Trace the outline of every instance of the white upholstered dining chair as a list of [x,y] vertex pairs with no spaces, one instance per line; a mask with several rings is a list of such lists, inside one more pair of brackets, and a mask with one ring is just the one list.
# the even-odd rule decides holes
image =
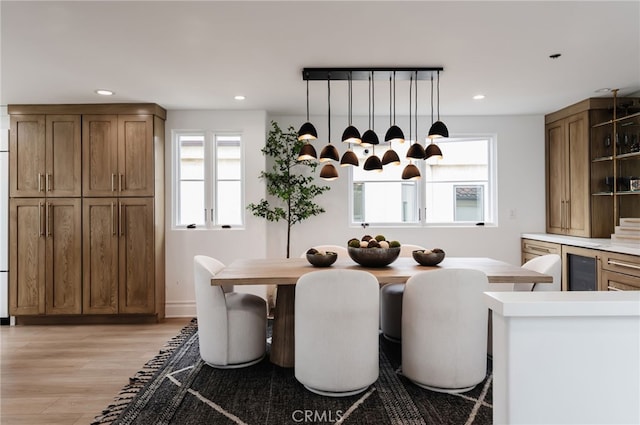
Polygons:
[[[391,283],[383,286],[380,290],[380,328],[384,337],[390,341],[397,342],[401,341],[401,328],[402,302],[405,284],[399,283]],[[424,250],[425,248],[419,245],[403,244],[401,247],[400,256],[405,257],[412,257],[413,250]]]
[[252,365],[262,360],[266,353],[267,305],[265,300],[257,295],[233,292],[233,286],[225,287],[211,285],[211,278],[217,273],[224,268],[224,264],[213,258],[197,254],[194,258],[194,278],[200,352],[202,359],[209,365],[216,368],[238,368]]
[[309,390],[317,394],[336,397],[356,394],[365,390],[377,380],[379,371],[379,341],[378,324],[379,302],[379,285],[377,279],[371,273],[359,270],[322,270],[304,274],[298,279],[295,289],[295,378]]
[[459,393],[468,391],[484,380],[487,369],[487,307],[484,301],[483,292],[488,290],[488,280],[486,274],[478,270],[466,269],[441,269],[421,272],[408,279],[404,293],[402,320],[402,374],[420,387],[439,392]]

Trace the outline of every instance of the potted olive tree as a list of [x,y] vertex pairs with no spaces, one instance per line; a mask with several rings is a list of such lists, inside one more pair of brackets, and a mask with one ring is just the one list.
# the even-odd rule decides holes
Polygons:
[[271,126],[265,146],[261,151],[265,155],[273,159],[273,164],[270,170],[261,172],[260,177],[266,184],[267,194],[273,198],[267,199],[262,199],[257,203],[250,203],[247,208],[255,215],[272,222],[285,221],[287,226],[286,249],[286,258],[290,258],[290,246],[291,230],[294,225],[326,211],[314,202],[314,198],[329,190],[329,186],[319,186],[314,183],[314,178],[311,174],[316,170],[317,162],[308,160],[302,161],[297,160],[298,153],[304,142],[297,139],[297,133],[291,125],[285,132],[280,128],[277,122],[271,120]]

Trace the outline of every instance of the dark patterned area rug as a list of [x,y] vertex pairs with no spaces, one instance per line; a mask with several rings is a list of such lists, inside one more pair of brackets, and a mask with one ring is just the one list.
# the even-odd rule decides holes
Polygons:
[[117,397],[116,401],[95,418],[94,424],[155,424],[245,424],[250,425],[313,424],[457,424],[479,425],[492,423],[492,379],[490,363],[488,377],[471,391],[457,395],[432,392],[415,386],[399,373],[399,365],[401,357],[400,346],[380,337],[380,372],[378,381],[363,393],[349,397],[339,398],[323,397],[309,392],[294,378],[294,370],[272,365],[267,358],[256,365],[242,369],[224,370],[214,369],[204,364],[199,355],[197,324],[194,320],[133,378]]

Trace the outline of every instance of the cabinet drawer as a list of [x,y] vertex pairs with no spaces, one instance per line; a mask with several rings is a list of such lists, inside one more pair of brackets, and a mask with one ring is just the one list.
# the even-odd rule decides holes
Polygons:
[[547,242],[534,240],[530,239],[521,239],[521,249],[523,253],[533,254],[533,256],[537,256],[549,254],[561,254],[561,245],[556,243]]
[[607,270],[632,276],[640,280],[640,256],[638,256],[601,251],[601,261],[603,271]]
[[602,285],[600,290],[619,291],[636,291],[640,290],[640,277],[636,276],[632,276],[624,274],[608,271],[602,271],[601,280]]

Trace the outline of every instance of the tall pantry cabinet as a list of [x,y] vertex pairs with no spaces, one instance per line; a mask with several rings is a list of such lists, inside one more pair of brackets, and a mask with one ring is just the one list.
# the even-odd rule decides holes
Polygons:
[[[17,316],[37,316],[64,315],[120,318],[143,317],[164,318],[164,121],[167,111],[154,104],[109,104],[105,105],[10,105],[8,110],[11,117],[10,174],[11,185],[10,220],[11,271],[10,282],[10,314]],[[73,123],[56,130],[61,116]],[[64,170],[73,177],[56,175],[57,169]]]

